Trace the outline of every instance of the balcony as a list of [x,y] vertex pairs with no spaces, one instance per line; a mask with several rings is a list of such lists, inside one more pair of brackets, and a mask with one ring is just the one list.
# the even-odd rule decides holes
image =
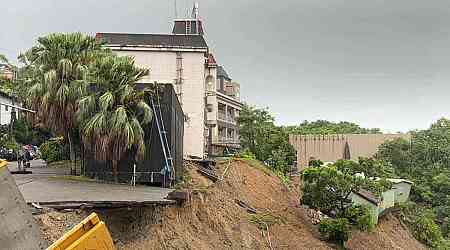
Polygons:
[[240,142],[239,138],[232,138],[221,136],[219,135],[217,139],[218,139],[217,142],[221,144],[239,144]]
[[220,111],[219,110],[217,119],[221,121],[230,123],[235,125],[236,123],[237,125],[237,121],[235,117],[233,117],[230,115],[227,116],[226,113]]

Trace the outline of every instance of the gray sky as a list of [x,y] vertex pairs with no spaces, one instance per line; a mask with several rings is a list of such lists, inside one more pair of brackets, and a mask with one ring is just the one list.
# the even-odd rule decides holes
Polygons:
[[[425,1],[421,0],[299,0],[265,1],[258,0],[226,1],[198,0],[200,4],[200,14],[204,20],[207,40],[219,63],[223,64],[233,79],[241,83],[243,99],[248,103],[269,108],[276,117],[279,124],[297,124],[304,120],[323,119],[337,121],[343,120],[355,122],[365,127],[378,127],[391,132],[428,127],[432,121],[450,114],[450,1],[446,0]],[[18,53],[30,47],[38,36],[53,32],[69,32],[80,31],[92,34],[98,32],[169,33],[174,12],[173,0],[69,0],[15,0],[1,6],[2,25],[0,35],[0,52],[14,59]],[[192,1],[178,0],[179,16],[192,6]]]

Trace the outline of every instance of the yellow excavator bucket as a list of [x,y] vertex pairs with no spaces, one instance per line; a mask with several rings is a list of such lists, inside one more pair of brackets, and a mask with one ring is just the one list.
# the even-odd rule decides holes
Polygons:
[[47,250],[112,250],[116,249],[114,245],[110,234],[104,222],[101,221],[96,213],[92,213],[86,218],[81,222],[64,235],[57,241],[52,244]]

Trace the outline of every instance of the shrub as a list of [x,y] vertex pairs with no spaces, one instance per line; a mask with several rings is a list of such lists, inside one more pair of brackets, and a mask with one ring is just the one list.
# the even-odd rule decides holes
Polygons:
[[325,219],[320,222],[319,227],[319,231],[321,235],[325,240],[335,242],[342,246],[344,246],[346,241],[348,240],[351,234],[349,221],[345,218],[338,218],[336,219]]
[[375,227],[374,220],[370,212],[370,209],[366,206],[358,205],[354,205],[356,206],[349,207],[344,213],[343,217],[348,219],[351,224],[356,226],[359,230],[364,231],[370,231],[374,230]]
[[65,146],[63,142],[63,138],[52,138],[44,143],[40,146],[41,156],[42,159],[49,163],[57,161],[68,160],[69,158],[68,151]]
[[246,159],[256,159],[256,156],[247,148],[245,149],[238,154],[237,153],[236,157]]
[[403,222],[407,224],[415,238],[428,246],[439,249],[446,249],[441,247],[449,243],[445,241],[439,226],[435,221],[437,215],[431,210],[422,208],[413,202],[409,202],[400,206],[401,211],[400,218]]

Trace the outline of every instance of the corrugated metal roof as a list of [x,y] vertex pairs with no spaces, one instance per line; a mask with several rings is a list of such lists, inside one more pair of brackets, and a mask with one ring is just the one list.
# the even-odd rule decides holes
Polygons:
[[208,46],[202,35],[185,35],[163,34],[140,34],[118,33],[96,33],[96,39],[104,42],[109,45],[134,46],[144,46],[167,47],[192,48],[203,48],[207,49]]
[[373,193],[369,191],[364,189],[360,189],[356,194],[360,196],[370,202],[375,203],[373,204],[377,205],[382,201],[376,197],[375,197]]

